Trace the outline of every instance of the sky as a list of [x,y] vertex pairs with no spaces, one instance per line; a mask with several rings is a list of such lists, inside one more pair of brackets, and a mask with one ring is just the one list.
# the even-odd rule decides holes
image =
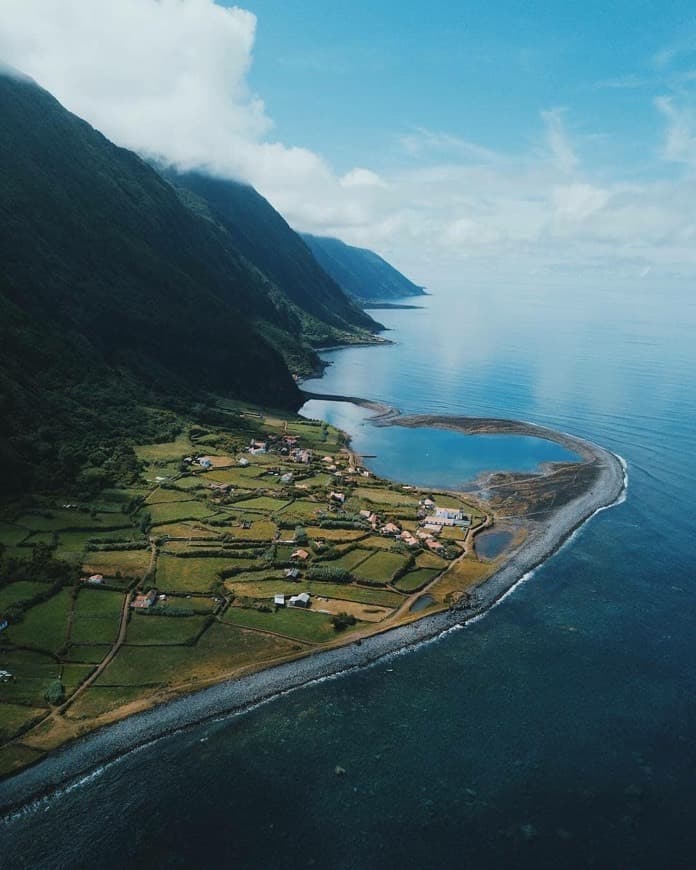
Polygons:
[[377,250],[419,283],[434,286],[444,281],[625,282],[651,291],[671,281],[688,285],[696,276],[696,14],[694,3],[645,0],[587,0],[582,4],[512,0],[459,2],[440,0],[250,0],[241,6],[203,0],[0,0],[0,60],[28,74],[118,144],[181,166],[253,183],[296,229],[334,236]]

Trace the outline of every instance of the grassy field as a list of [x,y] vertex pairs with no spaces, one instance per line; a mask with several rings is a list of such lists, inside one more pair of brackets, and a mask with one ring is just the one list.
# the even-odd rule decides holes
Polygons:
[[416,566],[420,568],[433,568],[442,569],[447,566],[448,562],[435,554],[428,552],[421,552],[416,557]]
[[224,622],[242,627],[279,633],[301,641],[316,643],[322,643],[334,638],[336,633],[327,615],[314,613],[296,608],[283,608],[275,612],[263,613],[253,609],[247,609],[232,607],[227,610],[224,616]]
[[399,554],[387,552],[376,552],[352,572],[357,579],[364,579],[373,582],[385,583],[390,583],[396,572],[405,566],[408,560],[407,557]]
[[111,644],[82,644],[78,645],[72,644],[65,659],[71,662],[82,663],[98,663],[103,660],[111,648]]
[[114,576],[118,571],[122,576],[131,577],[143,576],[149,566],[151,554],[149,549],[139,549],[137,550],[113,551],[102,551],[86,552],[84,559],[83,570],[85,574],[101,573],[106,576]]
[[97,513],[95,517],[86,512],[73,510],[51,509],[41,514],[27,513],[18,518],[17,523],[34,531],[58,531],[71,529],[84,530],[95,530],[93,534],[98,535],[100,530],[124,528],[128,527],[132,524],[125,515],[118,513]]
[[291,641],[243,630],[231,625],[216,624],[207,631],[195,647],[175,646],[158,648],[155,656],[151,647],[124,646],[96,682],[96,686],[144,686],[163,687],[211,678],[218,678],[223,674],[241,666],[273,659],[291,653],[296,648]]
[[59,677],[62,667],[51,656],[30,650],[13,650],[6,652],[0,653],[0,668],[9,671],[15,678],[13,682],[0,684],[0,709],[7,703],[19,703],[38,707],[47,706],[44,696],[44,692],[51,681]]
[[417,507],[419,499],[413,495],[389,489],[385,487],[364,487],[358,486],[353,492],[353,497],[360,499],[369,501],[375,504],[391,505],[389,506],[400,505],[410,507]]
[[266,496],[253,497],[234,504],[233,509],[242,511],[259,512],[269,514],[278,512],[289,503],[285,500],[281,500]]
[[185,644],[191,642],[204,627],[206,617],[201,616],[179,617],[171,617],[133,613],[128,625],[126,640],[126,644],[168,644]]
[[307,533],[311,539],[335,542],[352,542],[367,537],[367,533],[361,530],[345,529],[323,529],[317,526],[306,526]]
[[195,521],[190,522],[172,523],[158,526],[156,531],[158,536],[169,536],[175,538],[185,538],[183,539],[216,537],[221,533],[222,529],[208,526]]
[[395,588],[409,594],[420,589],[436,577],[440,573],[437,569],[427,568],[419,568],[409,572],[395,582]]
[[315,518],[318,511],[325,511],[327,507],[325,502],[317,502],[305,499],[297,499],[289,504],[280,514],[283,520],[290,520],[294,518],[301,521],[306,521]]
[[115,687],[90,687],[68,708],[67,719],[77,719],[92,718],[103,714],[129,703],[148,696],[150,692],[146,689],[119,686]]
[[125,541],[140,541],[145,542],[145,538],[139,530],[130,527],[114,531],[63,531],[58,534],[58,544],[55,552],[56,558],[65,559],[69,561],[80,561],[91,539],[99,539]]
[[116,640],[124,596],[117,592],[105,590],[81,589],[76,600],[70,637],[71,642],[76,643],[111,644]]
[[146,505],[170,503],[191,500],[192,496],[190,492],[182,491],[175,489],[165,489],[158,487],[149,494],[145,500]]
[[147,510],[151,517],[153,525],[199,519],[212,516],[216,513],[216,509],[210,506],[205,501],[191,500],[148,505]]
[[319,563],[328,567],[334,568],[341,568],[351,572],[359,565],[367,559],[371,557],[372,553],[370,550],[356,548],[344,554],[337,559],[325,562]]
[[187,433],[181,433],[175,441],[156,444],[140,445],[134,448],[138,459],[151,463],[165,461],[180,459],[191,452],[195,449],[190,440]]
[[219,580],[218,571],[242,564],[248,566],[249,562],[230,558],[210,557],[188,557],[184,558],[160,553],[157,563],[156,582],[157,588],[163,592],[192,593],[205,593],[211,591],[215,582]]
[[440,537],[444,540],[458,540],[460,541],[465,539],[467,534],[467,530],[460,527],[453,526],[455,527],[443,527]]
[[30,646],[55,652],[64,645],[67,625],[67,618],[71,603],[70,594],[67,589],[63,589],[56,595],[45,602],[35,606],[25,613],[23,621],[18,624],[10,626],[6,631],[4,636],[13,643],[20,646]]
[[29,581],[18,581],[1,588],[0,589],[0,614],[9,606],[20,601],[31,599],[33,596],[47,588],[44,583]]
[[37,718],[43,715],[45,711],[40,708],[36,708],[4,702],[0,706],[0,740],[7,740],[14,736],[21,728]]

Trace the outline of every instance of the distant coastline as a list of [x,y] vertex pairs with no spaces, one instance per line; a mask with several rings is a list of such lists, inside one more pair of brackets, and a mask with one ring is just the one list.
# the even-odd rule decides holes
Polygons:
[[127,753],[163,737],[217,718],[241,713],[254,706],[311,683],[375,663],[386,656],[396,654],[461,627],[489,610],[562,546],[571,535],[596,513],[621,501],[627,485],[626,463],[613,453],[582,438],[526,422],[500,419],[420,415],[402,416],[397,409],[360,398],[306,393],[307,398],[350,402],[373,411],[372,424],[380,426],[393,425],[452,429],[466,434],[497,433],[531,435],[555,442],[579,454],[586,462],[595,464],[596,472],[591,484],[552,512],[543,523],[533,524],[530,532],[501,568],[478,586],[461,603],[450,608],[339,646],[314,651],[308,655],[217,683],[109,725],[55,751],[35,765],[25,769],[0,783],[0,812],[7,814],[33,800],[57,791]]

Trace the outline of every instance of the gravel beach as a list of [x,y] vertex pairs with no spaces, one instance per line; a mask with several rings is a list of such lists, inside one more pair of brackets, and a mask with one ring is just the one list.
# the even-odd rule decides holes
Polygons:
[[[167,734],[213,718],[236,713],[315,681],[368,665],[384,657],[433,639],[482,614],[557,550],[570,535],[597,512],[616,503],[622,498],[627,482],[625,465],[619,457],[597,445],[574,436],[520,421],[426,416],[400,417],[398,412],[356,399],[351,401],[369,407],[377,413],[376,424],[432,427],[455,429],[464,433],[501,432],[532,435],[559,443],[588,460],[596,462],[599,471],[591,487],[560,507],[542,524],[535,525],[524,541],[502,568],[472,592],[466,606],[425,617],[411,624],[391,629],[341,647],[317,651],[303,658],[212,686],[110,725],[60,749],[43,760],[0,783],[0,811],[5,815],[33,800],[67,786],[124,754]],[[320,397],[347,401],[343,397]]]

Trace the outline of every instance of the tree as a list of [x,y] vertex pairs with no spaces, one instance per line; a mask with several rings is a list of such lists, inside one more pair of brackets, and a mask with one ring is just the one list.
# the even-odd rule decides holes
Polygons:
[[52,680],[47,687],[44,694],[45,700],[52,705],[57,705],[61,703],[65,696],[65,692],[64,687],[60,679]]
[[354,625],[356,622],[356,617],[353,615],[346,612],[340,612],[332,617],[331,621],[336,631],[340,631],[344,630],[348,627]]

